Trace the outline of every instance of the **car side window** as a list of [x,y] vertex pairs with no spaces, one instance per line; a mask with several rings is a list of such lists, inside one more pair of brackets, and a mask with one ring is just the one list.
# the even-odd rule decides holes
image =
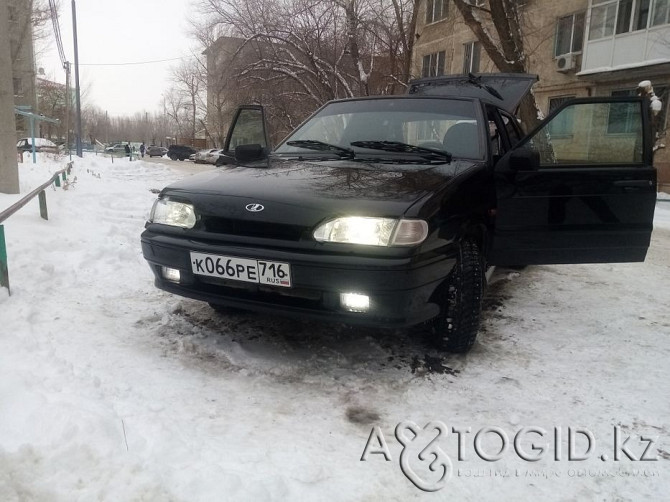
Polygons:
[[501,110],[500,115],[504,123],[504,125],[511,147],[515,146],[523,137],[523,133],[518,122],[516,118],[502,111]]
[[489,126],[489,142],[493,161],[495,162],[515,145],[520,141],[520,135],[518,127],[515,127],[515,118],[503,113],[503,111],[492,107],[487,107],[487,115]]
[[497,124],[495,120],[489,119],[488,123],[489,141],[491,149],[491,155],[494,157],[499,157],[504,148],[503,147],[501,134]]
[[[548,167],[579,165],[629,165],[640,164],[643,159],[643,102],[640,100],[618,101],[579,102],[574,103],[562,108],[539,128],[529,140],[527,146],[539,153],[541,166]],[[561,125],[561,131],[569,130],[569,134],[553,135],[553,124],[557,120]]]
[[263,116],[261,109],[241,109],[234,125],[234,129],[231,135],[228,147],[230,151],[234,151],[236,146],[251,144],[259,144],[264,148],[268,146],[264,135]]

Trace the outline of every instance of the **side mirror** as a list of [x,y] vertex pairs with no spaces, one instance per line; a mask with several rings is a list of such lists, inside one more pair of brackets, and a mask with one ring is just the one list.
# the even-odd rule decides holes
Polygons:
[[534,149],[522,147],[512,151],[509,158],[509,169],[513,171],[534,171],[539,169],[540,165],[540,153]]
[[265,150],[260,144],[247,144],[245,145],[240,145],[236,146],[234,151],[235,157],[236,162],[242,163],[265,159],[266,155]]

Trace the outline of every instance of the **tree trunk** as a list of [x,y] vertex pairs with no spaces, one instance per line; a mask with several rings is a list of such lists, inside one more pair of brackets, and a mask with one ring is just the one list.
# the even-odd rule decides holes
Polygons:
[[7,0],[0,0],[0,68],[3,68],[0,72],[0,192],[13,194],[20,192],[18,170],[16,146],[16,132],[14,114],[14,100],[12,74],[12,62],[11,58]]
[[[465,0],[453,0],[454,5],[458,8],[465,22],[482,45],[488,56],[500,72],[507,73],[528,73],[526,52],[524,43],[521,14],[514,0],[489,0],[490,10],[472,5]],[[536,101],[534,94],[530,93],[520,104],[519,115],[527,131],[533,129],[541,120],[542,113]]]

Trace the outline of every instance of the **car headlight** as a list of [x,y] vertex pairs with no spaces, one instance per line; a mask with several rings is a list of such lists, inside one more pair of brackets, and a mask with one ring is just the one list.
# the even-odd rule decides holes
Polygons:
[[422,220],[417,220],[369,217],[342,217],[327,222],[319,226],[313,233],[315,240],[322,242],[330,242],[382,246],[405,246],[419,244],[424,241],[428,234],[428,224]]
[[194,208],[191,204],[174,201],[166,198],[156,200],[153,207],[149,218],[151,222],[185,228],[192,228],[196,222],[196,218]]

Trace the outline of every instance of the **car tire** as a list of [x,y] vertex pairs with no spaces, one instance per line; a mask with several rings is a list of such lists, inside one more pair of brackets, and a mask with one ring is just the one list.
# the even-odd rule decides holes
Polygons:
[[173,154],[168,156],[170,157],[169,158],[174,161],[178,160],[178,156]]
[[455,353],[467,353],[474,344],[479,329],[484,285],[483,261],[478,246],[474,241],[467,239],[462,241],[459,246],[457,260],[449,276],[437,291],[437,299],[440,306],[440,313],[432,322],[433,340],[440,349]]

